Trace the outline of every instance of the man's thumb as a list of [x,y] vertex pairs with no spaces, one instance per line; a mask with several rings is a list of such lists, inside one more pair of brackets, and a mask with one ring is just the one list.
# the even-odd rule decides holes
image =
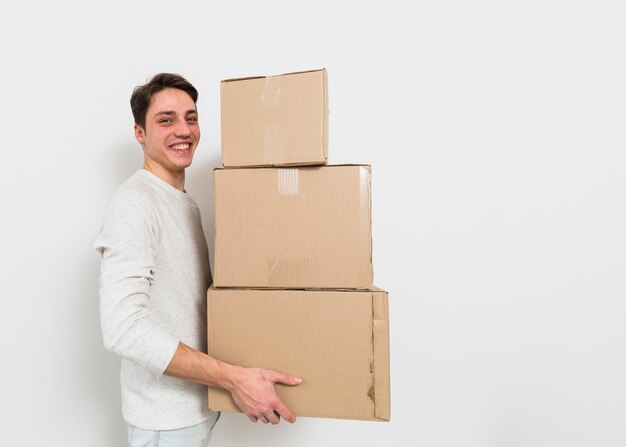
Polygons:
[[303,380],[301,377],[287,374],[278,374],[277,376],[277,380],[274,381],[277,382],[289,385],[297,385],[301,384]]

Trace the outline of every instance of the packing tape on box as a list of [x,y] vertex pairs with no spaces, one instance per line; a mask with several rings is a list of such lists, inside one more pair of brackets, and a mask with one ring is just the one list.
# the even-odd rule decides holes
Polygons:
[[299,192],[299,168],[278,168],[278,193],[281,195],[297,195]]
[[265,155],[263,162],[264,164],[273,165],[277,160],[282,160],[283,136],[284,132],[280,123],[274,120],[274,109],[280,108],[282,101],[282,76],[266,76],[260,100],[261,112],[265,121],[263,124],[263,152]]
[[282,82],[280,76],[268,76],[266,78],[264,87],[262,92],[261,99],[261,107],[269,107],[278,105],[280,103],[282,90]]
[[371,171],[369,166],[361,166],[359,170],[359,192],[360,196],[359,199],[362,222],[369,222],[370,209],[371,203]]
[[389,356],[389,324],[388,295],[384,292],[377,292],[372,294],[372,333],[374,365],[374,388],[370,396],[374,402],[375,410],[375,416],[377,419],[390,420],[390,379]]
[[285,287],[286,284],[289,287],[302,287],[306,285],[318,283],[320,279],[320,260],[316,258],[285,258],[281,259],[271,259],[267,261],[267,282],[269,287]]

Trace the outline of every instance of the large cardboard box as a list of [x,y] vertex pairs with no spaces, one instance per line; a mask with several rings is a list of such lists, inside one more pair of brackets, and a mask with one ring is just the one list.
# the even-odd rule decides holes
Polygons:
[[221,131],[222,159],[224,167],[303,165],[325,164],[327,160],[328,125],[327,76],[326,69],[275,76],[232,79],[221,81]]
[[326,167],[214,169],[215,217],[215,256],[214,283],[216,287],[292,288],[341,288],[368,289],[373,286],[371,227],[371,171],[368,165],[340,165]]
[[[208,292],[208,352],[211,356],[231,364],[247,367],[261,367],[301,376],[304,382],[296,387],[275,384],[279,399],[298,416],[369,420],[390,420],[390,406],[389,328],[387,292],[378,289],[367,291],[217,289],[212,287]],[[208,397],[210,409],[224,411],[239,411],[229,392],[219,388],[209,387]]]

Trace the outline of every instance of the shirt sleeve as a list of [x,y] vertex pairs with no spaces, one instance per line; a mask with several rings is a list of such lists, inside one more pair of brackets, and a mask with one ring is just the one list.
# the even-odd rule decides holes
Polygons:
[[102,232],[96,241],[94,247],[102,256],[100,283],[100,303],[101,325],[105,348],[125,358],[160,374],[165,371],[178,346],[179,340],[151,320],[149,305],[155,255],[159,240],[158,223],[154,209],[150,205],[150,201],[138,194],[114,198],[105,214]]

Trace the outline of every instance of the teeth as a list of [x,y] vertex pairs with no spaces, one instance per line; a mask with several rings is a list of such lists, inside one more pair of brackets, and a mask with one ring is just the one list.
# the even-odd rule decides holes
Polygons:
[[189,148],[189,144],[179,144],[177,145],[173,145],[172,148],[176,150],[185,150]]

